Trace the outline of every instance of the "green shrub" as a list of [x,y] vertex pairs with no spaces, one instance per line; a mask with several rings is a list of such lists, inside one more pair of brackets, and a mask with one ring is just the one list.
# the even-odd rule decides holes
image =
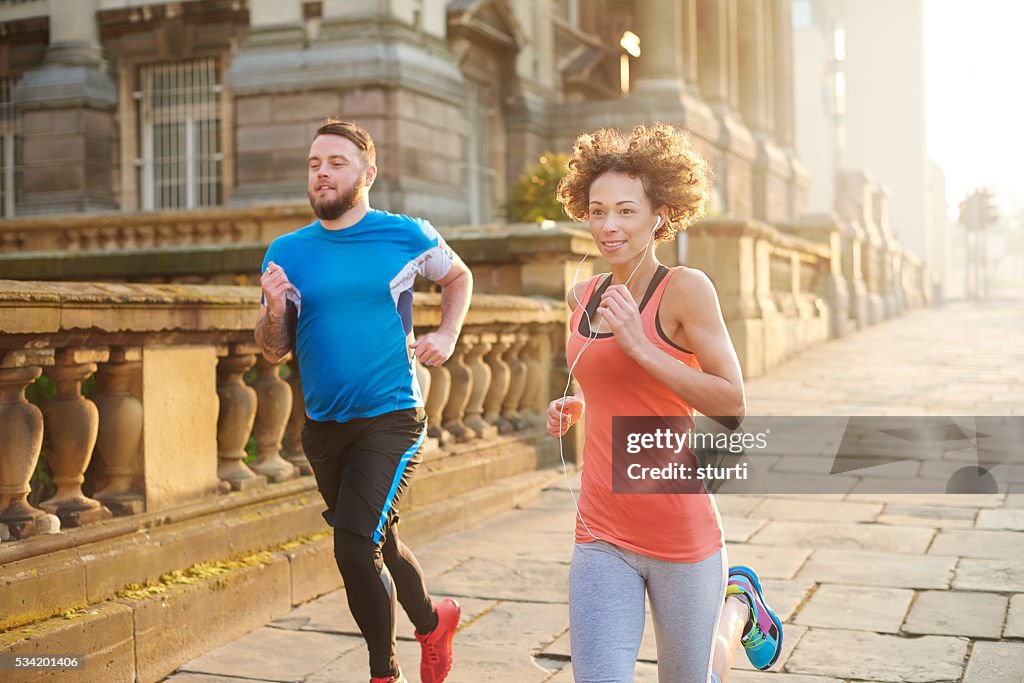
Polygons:
[[512,190],[510,201],[507,206],[507,214],[509,222],[541,222],[545,220],[564,220],[565,216],[560,205],[556,200],[555,194],[559,181],[567,173],[566,165],[569,159],[566,154],[546,152],[540,156],[538,163],[527,166]]

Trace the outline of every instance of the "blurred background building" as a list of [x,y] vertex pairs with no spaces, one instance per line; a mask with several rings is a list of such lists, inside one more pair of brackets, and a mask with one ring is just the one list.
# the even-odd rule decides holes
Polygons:
[[759,0],[688,0],[684,2],[635,2],[628,0],[398,0],[370,3],[354,0],[226,0],[147,2],[140,0],[3,0],[0,4],[0,105],[3,116],[4,217],[87,211],[144,211],[302,201],[304,159],[312,131],[323,116],[336,115],[360,121],[377,139],[381,175],[374,189],[374,203],[383,208],[428,216],[440,226],[500,220],[511,183],[547,149],[567,151],[581,129],[662,120],[686,125],[717,168],[720,212],[778,222],[792,221],[805,211],[809,178],[795,152],[790,3]]
[[943,170],[926,156],[925,82],[923,0],[793,0],[793,9],[797,150],[812,179],[808,207],[813,211],[830,211],[842,202],[830,180],[853,168],[867,172],[868,182],[884,189],[894,236],[911,251],[926,260],[933,280],[947,291],[955,284],[951,268],[951,240]]

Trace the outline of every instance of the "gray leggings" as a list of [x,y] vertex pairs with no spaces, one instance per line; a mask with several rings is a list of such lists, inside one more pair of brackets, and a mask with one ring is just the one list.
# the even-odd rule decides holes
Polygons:
[[678,563],[658,560],[600,541],[575,545],[569,578],[570,636],[573,671],[576,683],[631,683],[645,623],[645,589],[650,601],[657,645],[659,683],[705,683],[718,680],[711,672],[713,648],[727,582],[727,564],[725,548],[697,563]]

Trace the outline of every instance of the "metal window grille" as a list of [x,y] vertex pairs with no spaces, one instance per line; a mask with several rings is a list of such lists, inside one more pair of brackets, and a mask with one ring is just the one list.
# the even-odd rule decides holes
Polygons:
[[0,78],[0,217],[13,217],[15,213],[15,199],[19,179],[21,119],[14,106],[12,98],[12,91],[17,82],[15,77]]
[[576,26],[578,23],[578,4],[577,0],[555,0],[552,7],[553,13],[556,17],[566,22],[571,26]]
[[496,117],[493,89],[490,85],[467,79],[467,128],[470,132],[467,139],[466,160],[466,176],[467,192],[470,202],[470,217],[473,224],[486,223],[492,221],[494,188],[496,173],[493,162],[492,139]]
[[144,210],[201,208],[219,205],[222,200],[222,171],[220,85],[216,59],[210,58],[188,61],[143,66],[139,70],[139,90],[133,94],[137,102],[140,158],[136,162],[139,172],[140,204]]

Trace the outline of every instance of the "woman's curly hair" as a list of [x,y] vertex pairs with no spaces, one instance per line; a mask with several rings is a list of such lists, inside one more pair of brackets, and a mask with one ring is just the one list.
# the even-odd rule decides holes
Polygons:
[[566,214],[575,221],[587,221],[589,214],[589,193],[592,183],[605,172],[619,172],[640,180],[654,210],[664,207],[668,209],[668,221],[655,232],[656,241],[673,239],[679,230],[684,229],[704,215],[709,196],[713,174],[708,163],[693,146],[686,132],[669,124],[655,123],[649,127],[642,125],[635,127],[628,137],[617,129],[602,129],[578,136],[568,163],[568,172],[560,181],[557,190],[557,198]]

